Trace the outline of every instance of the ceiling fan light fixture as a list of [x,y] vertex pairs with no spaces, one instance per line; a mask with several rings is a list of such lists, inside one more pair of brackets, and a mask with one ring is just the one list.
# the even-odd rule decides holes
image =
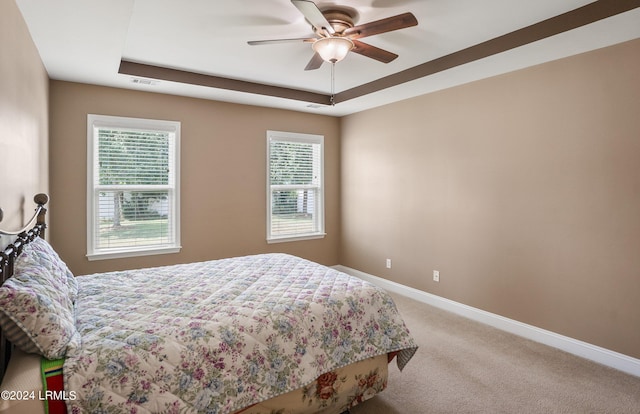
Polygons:
[[319,54],[324,61],[334,63],[338,62],[344,59],[348,53],[354,46],[353,42],[349,39],[344,37],[333,36],[319,39],[312,44],[314,51]]

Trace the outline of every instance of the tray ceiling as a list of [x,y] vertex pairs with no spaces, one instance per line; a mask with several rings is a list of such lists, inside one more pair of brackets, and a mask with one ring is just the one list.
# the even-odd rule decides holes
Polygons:
[[216,100],[341,116],[415,96],[622,42],[640,37],[640,0],[562,0],[352,0],[340,2],[317,0],[318,7],[345,6],[356,10],[356,25],[410,11],[418,18],[418,26],[366,38],[367,43],[397,53],[399,57],[388,65],[351,53],[335,66],[336,106],[326,105],[331,94],[331,66],[325,63],[319,70],[303,71],[313,52],[309,44],[301,43],[249,46],[246,41],[310,36],[313,32],[305,19],[289,0],[212,1],[208,0],[112,0],[108,1],[66,0],[16,0],[50,77],[54,79]]

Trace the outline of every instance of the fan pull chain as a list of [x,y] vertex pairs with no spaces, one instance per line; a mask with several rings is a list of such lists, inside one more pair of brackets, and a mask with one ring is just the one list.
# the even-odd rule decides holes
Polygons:
[[331,106],[335,106],[334,94],[335,90],[335,61],[334,61],[332,62],[331,63],[331,91],[330,102]]

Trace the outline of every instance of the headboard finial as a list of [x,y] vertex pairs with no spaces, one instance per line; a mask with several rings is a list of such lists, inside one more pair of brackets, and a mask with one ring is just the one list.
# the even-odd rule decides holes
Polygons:
[[46,224],[45,217],[47,210],[44,205],[48,203],[49,199],[48,195],[41,193],[34,196],[34,201],[37,205],[36,211],[32,217],[28,220],[26,225],[23,228],[16,231],[12,231],[4,230],[0,229],[0,235],[16,236],[22,233],[27,231],[35,224],[41,224],[40,229],[41,230],[40,234],[44,239],[44,228],[46,228]]
[[39,193],[34,196],[34,202],[39,205],[41,206],[47,204],[49,200],[49,198],[47,194],[43,193]]
[[44,205],[48,203],[49,199],[48,195],[43,193],[39,193],[34,196],[34,202],[38,204],[37,213],[37,224],[41,225],[40,232],[40,238],[45,238],[46,221],[45,217],[47,210]]

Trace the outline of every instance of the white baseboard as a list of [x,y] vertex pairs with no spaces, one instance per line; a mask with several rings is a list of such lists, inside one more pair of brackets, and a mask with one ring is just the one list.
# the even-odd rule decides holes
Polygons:
[[640,360],[617,352],[565,336],[469,306],[391,281],[338,264],[335,269],[378,285],[384,289],[451,312],[469,319],[480,322],[517,335],[570,353],[596,362],[632,375],[640,377]]

